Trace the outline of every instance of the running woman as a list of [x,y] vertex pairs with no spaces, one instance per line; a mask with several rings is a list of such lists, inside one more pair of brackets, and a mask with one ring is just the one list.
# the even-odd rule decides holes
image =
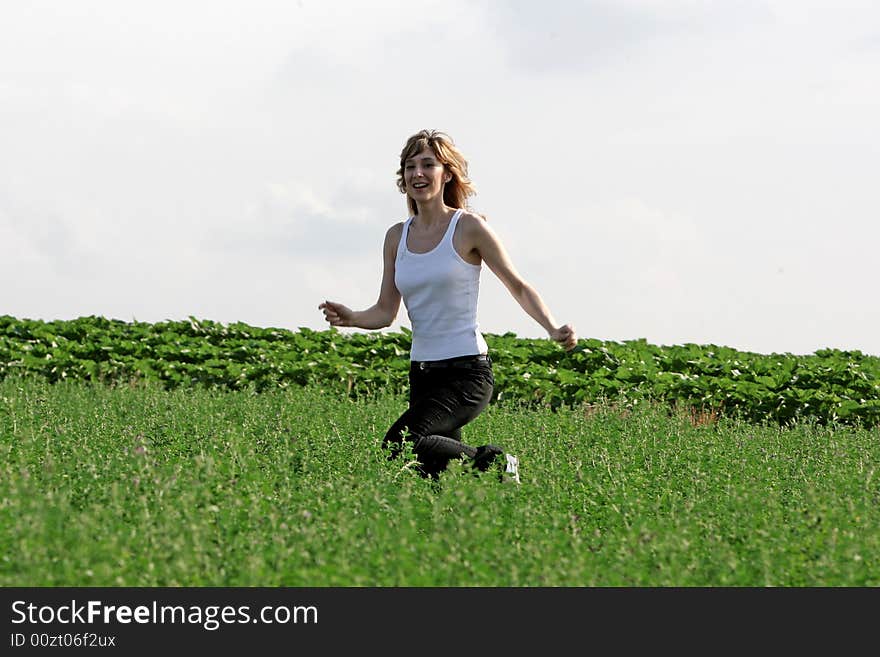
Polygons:
[[484,262],[528,315],[540,324],[550,337],[568,351],[576,347],[577,337],[573,325],[557,323],[537,291],[518,274],[497,234],[482,216],[467,209],[467,198],[476,192],[467,174],[467,161],[446,133],[424,130],[410,137],[401,151],[397,187],[406,196],[409,218],[390,227],[385,235],[383,276],[377,303],[358,312],[330,299],[318,305],[330,326],[378,329],[390,326],[396,318],[402,297],[412,326],[409,380],[409,407],[390,428],[382,441],[393,457],[399,455],[404,440],[410,441],[423,475],[436,479],[452,459],[468,458],[476,468],[485,472],[501,454],[506,457],[506,472],[519,482],[518,459],[494,444],[474,446],[463,443],[460,429],[479,415],[489,404],[494,388],[492,361],[476,319],[480,277]]

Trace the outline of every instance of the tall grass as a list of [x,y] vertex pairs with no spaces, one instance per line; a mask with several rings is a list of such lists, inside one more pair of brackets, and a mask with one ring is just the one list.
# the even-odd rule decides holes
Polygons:
[[537,411],[495,404],[464,430],[466,442],[496,442],[521,458],[522,485],[503,483],[490,474],[476,475],[456,462],[436,483],[420,477],[406,460],[388,461],[378,441],[406,404],[399,396],[356,402],[307,389],[262,392],[164,391],[155,386],[109,387],[70,383],[54,384],[26,378],[0,381],[0,586],[877,586],[880,582],[880,479],[880,431],[802,423],[784,429],[679,413],[646,402],[629,411],[606,406]]

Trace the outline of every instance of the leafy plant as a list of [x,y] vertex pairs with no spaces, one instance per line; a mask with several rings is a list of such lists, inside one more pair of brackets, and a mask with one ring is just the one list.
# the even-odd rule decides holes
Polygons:
[[[333,328],[323,331],[262,328],[240,323],[225,324],[194,318],[156,323],[126,322],[94,316],[48,322],[1,316],[0,321],[0,379],[14,375],[39,376],[51,382],[77,380],[110,384],[156,381],[167,389],[186,387],[265,390],[295,386],[311,386],[344,393],[355,399],[406,390],[411,333],[406,329],[390,333],[368,332],[344,334]],[[789,422],[804,417],[870,426],[880,424],[880,358],[855,351],[821,350],[811,355],[759,354],[713,345],[653,345],[643,340],[620,342],[583,339],[575,350],[566,353],[549,340],[527,339],[508,333],[486,336],[495,368],[496,400],[556,408],[606,400],[629,405],[640,399],[655,399],[755,421]]]

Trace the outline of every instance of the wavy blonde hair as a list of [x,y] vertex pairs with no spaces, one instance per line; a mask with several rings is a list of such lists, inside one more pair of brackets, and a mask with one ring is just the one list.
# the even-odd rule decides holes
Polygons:
[[[467,161],[447,133],[434,130],[422,130],[409,137],[400,155],[400,167],[397,171],[397,186],[400,192],[406,194],[406,190],[403,172],[406,160],[429,148],[452,176],[451,180],[444,185],[443,200],[447,206],[458,209],[467,207],[467,198],[476,194],[476,189],[467,174]],[[407,204],[410,215],[416,215],[418,211],[415,201],[407,194]]]

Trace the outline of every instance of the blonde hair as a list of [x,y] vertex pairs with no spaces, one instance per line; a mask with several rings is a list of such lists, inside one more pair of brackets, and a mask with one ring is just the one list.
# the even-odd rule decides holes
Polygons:
[[[443,196],[443,200],[446,205],[453,208],[467,208],[467,198],[476,194],[476,188],[467,176],[467,161],[447,134],[436,130],[423,130],[409,137],[400,155],[400,167],[396,173],[397,177],[397,186],[400,192],[406,194],[406,188],[403,174],[406,160],[426,149],[430,149],[451,175],[450,181],[445,184]],[[415,201],[407,194],[407,206],[411,215],[415,215],[419,212]]]

